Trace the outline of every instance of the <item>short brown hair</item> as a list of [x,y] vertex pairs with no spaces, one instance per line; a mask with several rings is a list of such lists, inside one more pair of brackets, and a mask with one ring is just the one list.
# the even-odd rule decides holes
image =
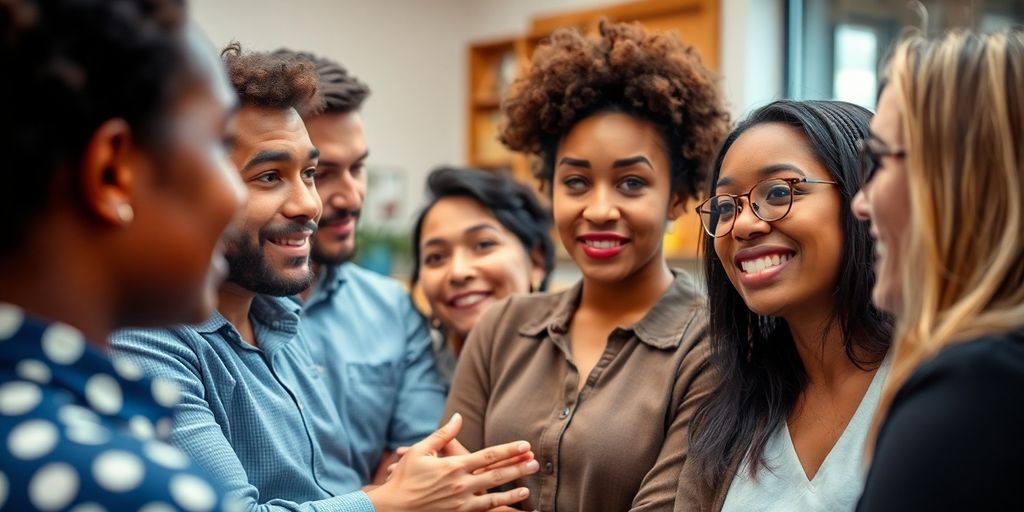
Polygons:
[[243,52],[240,44],[234,41],[222,51],[221,55],[227,69],[230,80],[237,93],[242,104],[274,108],[294,108],[300,112],[319,109],[323,101],[319,88],[319,80],[312,64],[303,59],[262,52]]

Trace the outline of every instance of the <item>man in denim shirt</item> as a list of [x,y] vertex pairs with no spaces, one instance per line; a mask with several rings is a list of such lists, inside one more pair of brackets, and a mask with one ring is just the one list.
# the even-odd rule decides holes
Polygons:
[[352,463],[363,484],[380,483],[384,470],[393,460],[389,456],[397,447],[410,445],[429,435],[438,423],[446,398],[445,388],[437,372],[428,328],[403,286],[396,281],[360,267],[350,261],[355,251],[356,224],[363,206],[367,182],[365,163],[368,153],[360,109],[370,90],[338,63],[309,54],[279,50],[277,54],[299,57],[315,64],[325,104],[321,110],[304,116],[311,140],[321,152],[316,171],[316,187],[323,204],[323,214],[314,238],[311,255],[317,276],[315,286],[306,292],[301,327],[310,341],[314,359],[324,367],[326,384],[339,409],[340,417],[350,436],[353,454]]
[[[409,450],[386,484],[364,493],[352,461],[350,437],[321,375],[323,361],[309,351],[311,344],[299,329],[299,306],[289,297],[311,286],[312,276],[309,259],[311,237],[316,229],[322,207],[313,182],[319,151],[313,146],[298,111],[317,105],[317,79],[309,63],[263,53],[243,54],[236,44],[224,52],[226,67],[242,104],[237,116],[237,135],[231,156],[249,193],[249,200],[225,245],[231,273],[218,292],[218,310],[206,323],[159,330],[125,330],[114,335],[112,345],[121,356],[139,364],[146,372],[175,381],[183,390],[171,440],[220,480],[250,510],[358,511],[425,510],[486,509],[523,500],[522,490],[479,496],[475,493],[537,470],[526,443],[505,445],[468,455],[438,458],[460,427],[458,419]],[[488,460],[502,460],[516,464],[482,471]]]

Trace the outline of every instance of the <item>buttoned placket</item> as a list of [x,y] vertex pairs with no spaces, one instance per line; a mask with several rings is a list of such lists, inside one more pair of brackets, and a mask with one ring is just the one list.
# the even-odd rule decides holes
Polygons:
[[542,509],[557,511],[558,476],[561,442],[584,398],[593,390],[604,371],[620,352],[625,343],[633,335],[632,331],[617,328],[610,333],[601,356],[588,376],[582,388],[578,386],[580,375],[571,354],[571,346],[564,328],[552,328],[547,331],[552,341],[561,351],[569,368],[563,387],[563,408],[554,410],[553,415],[556,419],[541,435],[539,448],[535,453],[541,455],[541,472],[543,473],[540,496],[538,502]]
[[[278,343],[276,339],[266,345],[267,351],[257,343],[250,345],[243,340],[237,330],[232,327],[229,332],[243,348],[257,352],[278,384],[283,388],[296,406],[297,411],[303,423],[303,427],[306,434],[310,449],[310,458],[313,480],[320,489],[331,495],[335,494],[322,485],[320,475],[325,472],[324,462],[316,456],[315,443],[316,436],[310,427],[311,423],[307,417],[301,399],[281,376],[275,364],[275,359],[282,354],[285,343]],[[273,331],[272,334],[279,336],[283,332],[288,332],[287,326],[283,320],[272,320],[269,326],[262,328],[266,331]]]

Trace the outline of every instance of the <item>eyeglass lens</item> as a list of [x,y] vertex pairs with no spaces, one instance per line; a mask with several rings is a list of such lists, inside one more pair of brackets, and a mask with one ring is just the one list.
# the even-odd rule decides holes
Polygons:
[[[780,179],[769,179],[761,182],[747,195],[751,209],[758,218],[767,222],[779,220],[787,214],[791,206],[793,191],[791,186],[787,181]],[[706,229],[716,237],[724,236],[730,231],[740,210],[737,198],[727,195],[720,195],[712,197],[700,211],[701,219]]]

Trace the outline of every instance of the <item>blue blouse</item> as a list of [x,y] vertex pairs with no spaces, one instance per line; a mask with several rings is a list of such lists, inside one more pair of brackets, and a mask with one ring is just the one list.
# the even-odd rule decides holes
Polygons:
[[89,344],[78,330],[61,323],[47,323],[27,317],[19,307],[0,303],[0,509],[16,511],[81,509],[96,510],[162,510],[217,511],[235,508],[223,500],[222,490],[181,451],[165,443],[172,429],[172,410],[180,394],[172,382],[145,379],[137,366],[129,363],[114,364],[104,354]]

